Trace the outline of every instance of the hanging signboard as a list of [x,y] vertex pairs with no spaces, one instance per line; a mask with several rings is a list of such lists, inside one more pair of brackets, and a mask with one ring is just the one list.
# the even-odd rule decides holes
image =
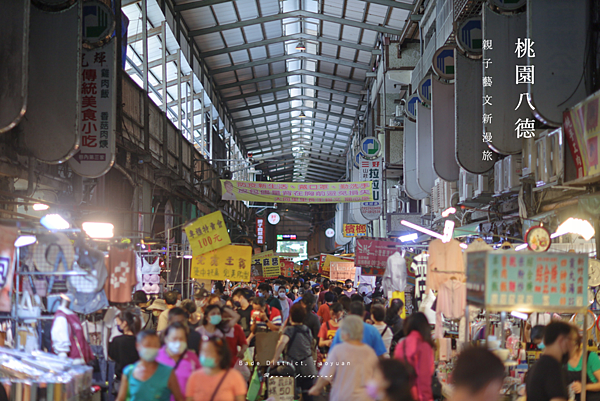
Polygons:
[[216,250],[193,257],[191,268],[191,277],[195,279],[225,280],[250,282],[252,255],[252,249],[250,246],[234,245],[227,245]]
[[[505,252],[472,252],[467,255],[467,300],[480,300],[483,291],[486,310],[520,310],[528,312],[541,311],[575,311],[587,308],[588,284],[588,256],[572,253],[542,253],[509,251]],[[482,286],[482,275],[485,279]]]
[[367,232],[366,225],[362,224],[343,224],[343,237],[357,237],[366,236]]
[[455,67],[454,60],[454,46],[442,46],[435,52],[433,57],[432,64],[433,69],[437,75],[444,79],[450,80],[454,79],[454,71]]
[[79,149],[69,161],[69,165],[78,175],[90,178],[96,178],[105,174],[113,166],[115,154],[116,110],[116,40],[110,38],[115,26],[115,17],[110,8],[100,1],[88,1],[83,8],[83,33],[84,45],[81,56],[81,74],[80,93],[81,109],[79,117],[80,143]]
[[341,182],[331,183],[259,182],[221,180],[222,200],[240,200],[264,202],[309,203],[373,202],[372,182]]
[[269,400],[276,401],[294,401],[294,388],[295,384],[294,377],[290,376],[272,376],[268,375],[268,388]]
[[393,241],[373,239],[358,239],[357,243],[355,261],[355,265],[361,267],[361,275],[373,275],[382,276],[384,273],[387,266],[387,260],[393,253],[397,251],[399,243]]
[[197,256],[202,254],[225,246],[231,244],[230,237],[221,212],[217,211],[197,219],[185,226],[184,229],[189,240],[193,255]]
[[272,249],[269,251],[260,253],[252,256],[252,264],[259,263],[262,265],[263,272],[262,273],[264,278],[270,278],[277,277],[281,274],[280,269],[279,258]]
[[360,150],[359,154],[364,158],[370,159],[375,158],[379,155],[381,149],[381,145],[379,140],[375,137],[365,137],[360,144]]
[[280,259],[279,264],[280,264],[281,274],[286,277],[292,277],[294,268],[294,262],[292,261],[287,260],[283,259]]
[[336,262],[347,262],[350,260],[326,254],[321,254],[320,257],[319,264],[319,268],[318,272],[323,276],[328,277],[330,276],[330,267],[331,263]]
[[429,76],[424,77],[420,84],[419,85],[418,90],[418,94],[421,101],[421,102],[427,106],[431,106],[431,89],[432,79],[431,75],[427,75]]
[[347,279],[355,281],[355,269],[354,262],[332,262],[330,265],[330,279],[340,281],[346,281]]
[[599,114],[600,104],[600,93],[596,93],[575,106],[571,109],[564,112],[564,130],[571,155],[575,164],[577,179],[588,179],[583,181],[588,181],[600,174],[600,167],[598,153],[598,146],[600,130],[600,118]]
[[257,241],[257,245],[264,245],[265,241],[264,242],[265,230],[265,219],[263,218],[257,217],[256,220],[256,229]]
[[465,54],[468,58],[477,58],[481,55],[482,49],[482,25],[481,16],[469,18],[460,23],[458,27],[456,37],[458,46]]
[[381,197],[382,189],[382,179],[383,163],[382,158],[379,158],[372,160],[361,158],[360,163],[360,179],[366,181],[372,181],[372,188],[373,202],[363,202],[360,207],[360,211],[364,218],[370,220],[375,220],[381,215],[383,207],[382,196]]

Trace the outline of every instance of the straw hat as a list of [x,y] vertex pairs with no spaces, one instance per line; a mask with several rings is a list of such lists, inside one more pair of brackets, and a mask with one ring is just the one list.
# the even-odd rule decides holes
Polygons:
[[167,309],[167,307],[166,303],[164,299],[156,299],[148,308],[147,306],[147,310],[159,310],[163,311]]

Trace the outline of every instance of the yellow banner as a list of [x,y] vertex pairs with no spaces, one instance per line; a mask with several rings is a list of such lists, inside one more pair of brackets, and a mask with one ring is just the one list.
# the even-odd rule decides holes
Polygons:
[[184,227],[187,236],[194,256],[200,255],[220,248],[232,243],[221,212],[218,211],[199,218],[190,223]]
[[319,269],[319,273],[320,273],[324,276],[329,277],[330,275],[330,264],[333,262],[346,262],[351,261],[352,263],[352,260],[345,259],[338,257],[337,257],[330,255],[321,255],[321,257]]
[[249,282],[251,269],[252,255],[252,249],[250,246],[232,245],[227,245],[216,250],[193,257],[191,269],[191,277],[197,279],[223,280],[240,281]]
[[223,200],[240,200],[264,202],[309,203],[333,203],[366,202],[373,201],[372,182],[339,182],[333,183],[257,182],[221,180]]
[[252,259],[253,263],[260,263],[263,268],[263,277],[267,278],[272,277],[276,277],[280,275],[280,269],[279,258],[272,249],[269,251],[253,255]]
[[366,225],[362,224],[343,224],[343,237],[355,237],[366,236],[367,232]]

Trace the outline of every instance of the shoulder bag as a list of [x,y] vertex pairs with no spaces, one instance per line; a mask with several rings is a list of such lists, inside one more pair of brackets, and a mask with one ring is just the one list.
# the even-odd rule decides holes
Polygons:
[[214,401],[215,397],[218,392],[218,391],[222,384],[229,372],[229,369],[227,369],[224,375],[219,382],[212,395],[210,399],[210,401]]

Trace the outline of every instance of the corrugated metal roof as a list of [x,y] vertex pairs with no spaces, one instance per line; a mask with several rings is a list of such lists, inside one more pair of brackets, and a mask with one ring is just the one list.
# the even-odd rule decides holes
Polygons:
[[[221,96],[230,110],[235,127],[246,147],[258,159],[268,159],[259,167],[275,180],[316,181],[337,181],[345,174],[345,159],[355,118],[366,107],[362,104],[366,73],[372,69],[372,55],[369,49],[374,48],[381,31],[401,33],[414,0],[175,0],[176,8],[181,8],[181,17],[189,28]],[[306,46],[305,52],[295,49],[300,42]],[[168,79],[173,79],[172,70],[168,69]],[[142,29],[130,23],[130,29]]]

